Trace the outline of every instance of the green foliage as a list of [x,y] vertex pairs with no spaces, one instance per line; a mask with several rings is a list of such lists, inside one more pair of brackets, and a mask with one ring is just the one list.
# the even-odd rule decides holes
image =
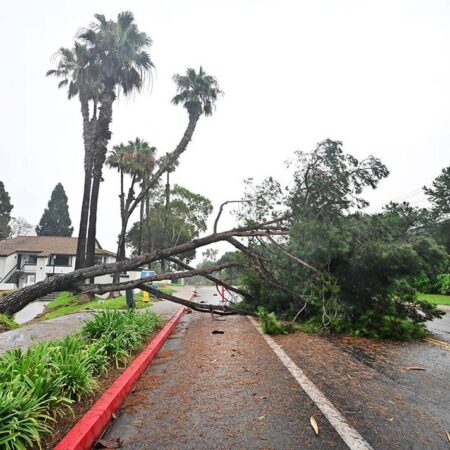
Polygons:
[[[221,272],[221,278],[230,284],[235,286],[240,284],[241,270],[239,267],[231,267]],[[239,263],[243,262],[245,258],[243,257],[242,252],[236,251],[234,252],[226,252],[218,259],[217,264],[232,263],[234,262]]]
[[381,161],[371,155],[364,160],[360,161],[350,154],[344,153],[341,142],[327,139],[317,145],[313,152],[308,152],[297,151],[295,155],[294,168],[294,185],[289,189],[288,199],[291,209],[302,217],[317,217],[328,221],[335,217],[341,216],[344,212],[354,208],[361,209],[369,204],[361,196],[364,187],[375,189],[380,181],[389,175],[389,171]]
[[21,385],[20,380],[15,380],[6,390],[3,386],[0,392],[0,448],[6,450],[25,450],[28,448],[33,448],[36,443],[39,445],[40,437],[45,434],[50,433],[52,429],[51,424],[54,420],[49,414],[48,402],[46,398],[39,398],[34,392],[29,390],[27,386]]
[[78,34],[79,41],[89,50],[89,65],[85,71],[103,88],[110,89],[117,85],[125,95],[142,88],[146,77],[154,67],[147,50],[153,42],[146,33],[139,31],[132,13],[128,11],[118,13],[116,21],[107,19],[101,14],[95,14],[96,22]]
[[[443,315],[432,304],[417,300],[416,283],[432,273],[437,280],[437,274],[447,271],[448,256],[444,248],[433,238],[432,227],[436,222],[436,216],[426,210],[412,207],[407,203],[387,205],[382,213],[370,215],[355,211],[367,205],[362,193],[364,187],[375,188],[388,173],[386,167],[373,156],[361,161],[343,152],[340,142],[325,140],[312,153],[297,152],[294,164],[294,181],[284,194],[275,181],[254,187],[252,195],[248,194],[246,199],[251,200],[241,213],[246,223],[272,215],[291,213],[289,237],[278,238],[278,246],[257,241],[251,242],[251,249],[265,256],[267,276],[262,277],[260,272],[247,269],[242,271],[242,283],[254,299],[253,304],[262,306],[279,317],[292,319],[301,310],[298,319],[309,329],[327,328],[328,330],[383,338],[408,339],[423,336],[423,322]],[[279,192],[275,197],[279,205],[275,207],[270,192]],[[272,203],[265,206],[262,199],[268,197]],[[279,250],[280,244],[294,259]],[[278,283],[275,287],[269,278],[275,279]],[[447,277],[440,277],[441,282],[446,283]]]
[[[42,317],[45,319],[50,319],[77,312],[90,309],[100,310],[104,309],[119,310],[126,310],[128,309],[124,295],[111,299],[105,299],[98,297],[91,301],[80,305],[78,296],[74,296],[69,292],[63,292],[55,299],[45,306],[46,314]],[[142,292],[135,295],[135,308],[137,309],[148,308],[152,303],[144,302]],[[175,292],[175,289],[168,287],[160,287],[160,291],[164,293],[171,294]]]
[[161,323],[160,316],[152,312],[148,312],[141,314],[131,310],[123,313],[113,310],[105,310],[95,315],[93,319],[85,324],[81,331],[82,335],[87,339],[97,342],[97,345],[112,359],[117,367],[121,366],[129,357],[132,351],[139,347],[150,332],[160,327]]
[[414,339],[418,339],[426,337],[429,333],[423,324],[415,323],[410,320],[400,318],[397,316],[384,315],[380,317],[374,310],[370,310],[364,314],[360,315],[356,321],[352,323],[341,319],[332,324],[332,329],[339,333],[351,334],[355,336],[363,336],[378,339],[388,339],[408,341]]
[[[176,184],[171,191],[169,204],[166,210],[164,203],[164,192],[157,192],[154,198],[154,203],[149,210],[148,214],[144,219],[143,227],[146,232],[142,233],[142,249],[147,252],[155,251],[187,242],[199,236],[200,232],[205,231],[207,227],[207,220],[212,211],[212,205],[209,199],[199,194],[190,191]],[[136,222],[127,234],[127,243],[132,249],[134,254],[138,254],[140,234],[140,222]],[[180,255],[183,260],[190,261],[195,257],[195,251]]]
[[140,314],[133,312],[122,313],[115,311],[103,311],[86,323],[82,331],[82,336],[70,336],[63,339],[39,343],[24,351],[18,349],[6,352],[0,358],[0,439],[0,448],[11,449],[40,448],[40,438],[51,431],[51,423],[56,415],[61,415],[69,409],[71,404],[91,395],[96,386],[96,377],[105,372],[112,362],[117,366],[129,358],[132,351],[141,346],[147,336],[161,326],[161,318],[153,313]]
[[178,93],[172,98],[172,103],[176,105],[181,104],[187,109],[190,117],[198,118],[203,114],[209,117],[213,112],[217,99],[221,93],[216,79],[212,76],[206,74],[202,67],[200,66],[198,73],[193,68],[188,68],[185,75],[176,74],[172,77],[176,84]]
[[269,313],[261,306],[257,308],[257,313],[260,320],[261,326],[264,333],[274,335],[287,334],[287,330],[285,326],[278,320],[274,312]]
[[5,189],[4,183],[0,181],[0,240],[8,238],[10,235],[11,230],[9,222],[10,222],[11,218],[10,214],[13,208],[10,197],[8,193]]
[[5,331],[11,330],[19,327],[19,325],[10,317],[6,315],[2,314],[0,314],[0,332]]
[[421,274],[413,280],[413,285],[415,289],[419,292],[429,294],[435,294],[450,295],[450,273],[442,273],[437,275],[432,274],[430,275]]
[[403,226],[391,212],[372,216],[359,214],[344,217],[333,223],[303,220],[293,224],[289,241],[286,246],[289,252],[306,261],[313,266],[327,268],[328,275],[320,277],[284,256],[278,255],[277,263],[288,269],[276,271],[277,278],[297,296],[288,294],[267,283],[262,283],[257,273],[247,272],[243,283],[256,298],[255,302],[286,317],[292,317],[303,305],[298,297],[302,296],[309,303],[301,318],[317,318],[307,324],[316,329],[319,322],[333,331],[383,338],[408,339],[423,336],[422,322],[442,315],[432,305],[417,300],[413,284],[414,279],[424,273],[441,269],[447,265],[446,253],[428,236],[417,234],[405,235]]
[[439,215],[450,214],[450,165],[449,167],[443,168],[441,173],[433,182],[431,188],[424,187],[424,191],[430,201],[432,202],[434,211]]
[[449,272],[444,274],[439,274],[437,277],[438,288],[438,292],[443,295],[450,295],[450,276]]
[[58,183],[53,190],[48,206],[44,211],[42,218],[36,228],[36,232],[38,236],[59,236],[68,237],[72,236],[73,228],[71,225],[71,220],[69,215],[68,200],[63,187],[61,183]]

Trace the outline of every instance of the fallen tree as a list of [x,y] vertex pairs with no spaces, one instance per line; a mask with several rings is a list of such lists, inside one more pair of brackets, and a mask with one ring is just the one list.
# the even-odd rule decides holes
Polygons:
[[[247,265],[256,268],[261,266],[258,254],[248,251],[246,246],[241,243],[238,238],[264,237],[282,235],[287,234],[285,223],[289,216],[285,216],[273,220],[236,228],[226,231],[212,234],[169,248],[145,254],[123,261],[93,266],[76,270],[66,274],[55,275],[49,278],[18,290],[0,300],[0,313],[12,315],[19,311],[34,300],[50,293],[64,291],[73,291],[80,294],[89,293],[103,293],[134,288],[149,289],[144,283],[158,280],[182,278],[197,275],[212,277],[215,282],[233,291],[248,297],[248,294],[225,283],[209,274],[219,271],[238,263],[228,263],[201,269],[190,268],[186,271],[162,273],[156,276],[123,283],[117,282],[101,285],[89,284],[88,280],[104,275],[112,275],[130,270],[137,269],[141,266],[164,260],[175,262],[181,266],[185,265],[175,257],[186,252],[218,242],[227,241],[238,249],[245,248],[249,257]],[[213,311],[238,314],[240,311],[234,308],[225,309],[216,305],[202,305],[201,310],[207,312]],[[193,301],[188,304],[184,300],[171,296],[170,300],[193,308]]]

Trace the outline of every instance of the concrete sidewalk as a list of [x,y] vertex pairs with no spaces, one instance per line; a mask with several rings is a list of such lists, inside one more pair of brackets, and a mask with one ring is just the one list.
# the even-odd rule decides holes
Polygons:
[[[37,321],[28,325],[25,325],[17,329],[6,332],[0,334],[0,354],[12,349],[17,348],[25,349],[36,342],[62,338],[79,331],[86,320],[92,317],[93,311],[87,311],[67,315],[47,320]],[[153,303],[149,309],[160,314],[167,320],[179,309],[179,305],[168,301],[163,300]],[[182,286],[177,288],[176,295],[184,299],[190,299],[193,292],[193,286]],[[148,309],[141,309],[140,311],[144,311]]]

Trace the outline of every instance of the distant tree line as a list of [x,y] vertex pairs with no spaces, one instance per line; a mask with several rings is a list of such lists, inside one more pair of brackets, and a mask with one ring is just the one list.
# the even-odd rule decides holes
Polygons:
[[51,197],[39,223],[35,228],[22,217],[12,217],[10,212],[14,209],[9,195],[5,188],[4,183],[0,181],[0,240],[21,235],[24,236],[36,233],[39,236],[72,236],[73,230],[69,213],[68,200],[61,182],[57,184],[52,192]]

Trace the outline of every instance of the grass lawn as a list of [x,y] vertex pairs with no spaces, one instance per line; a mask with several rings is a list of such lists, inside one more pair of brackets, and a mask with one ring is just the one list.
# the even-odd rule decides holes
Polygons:
[[418,294],[418,299],[423,300],[425,300],[431,303],[438,305],[450,305],[450,296],[446,295],[430,294]]
[[[51,319],[68,314],[90,309],[127,309],[125,296],[122,296],[112,299],[105,300],[97,296],[93,301],[83,304],[78,304],[78,297],[72,295],[68,292],[63,292],[63,293],[46,305],[43,317],[43,319]],[[146,302],[142,301],[143,296],[142,292],[135,295],[135,301],[137,309],[148,307],[152,304],[152,301]],[[169,287],[165,287],[160,289],[163,293],[171,294],[175,292],[175,289]]]

